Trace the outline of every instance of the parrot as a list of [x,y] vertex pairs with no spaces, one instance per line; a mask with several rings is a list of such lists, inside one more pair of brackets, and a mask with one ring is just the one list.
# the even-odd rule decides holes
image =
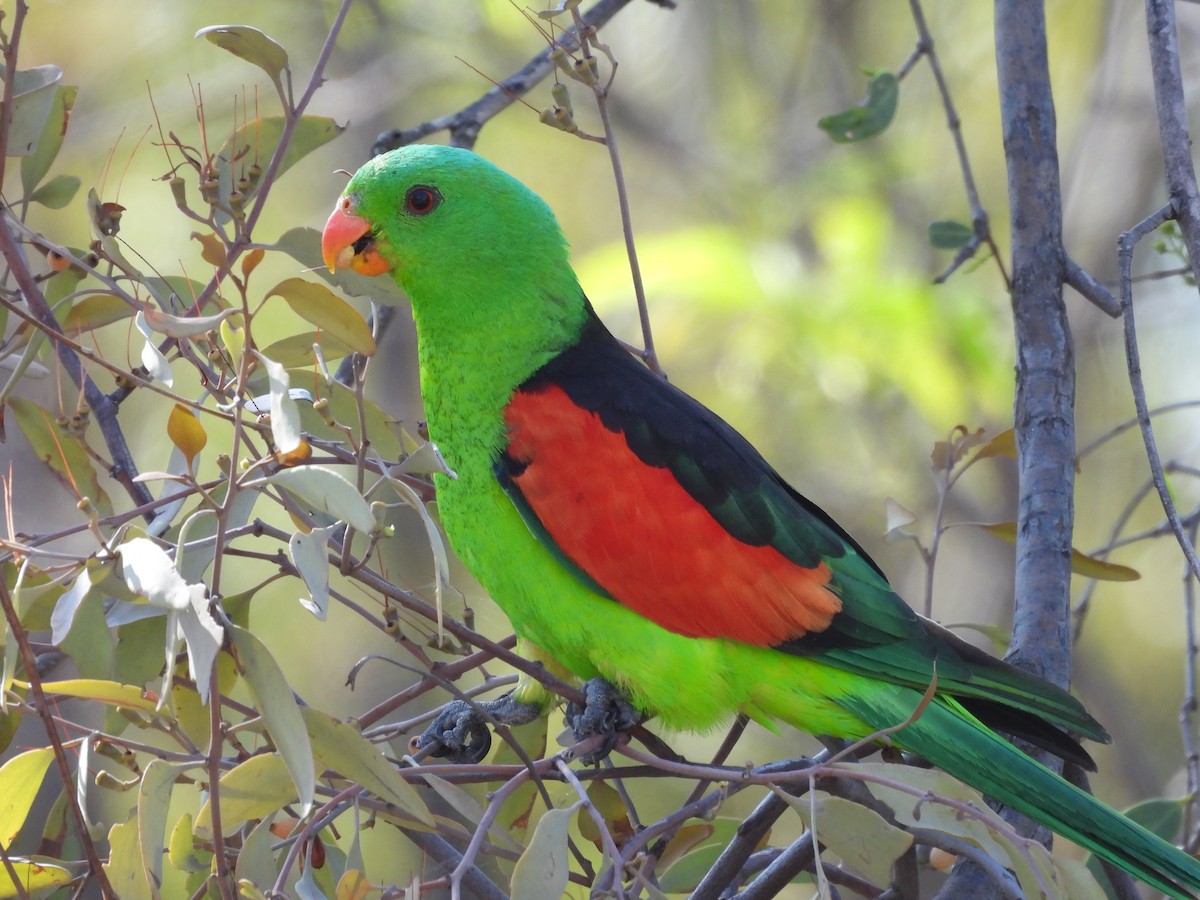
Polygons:
[[[641,714],[656,716],[669,729],[704,731],[740,713],[769,727],[780,722],[817,735],[858,741],[890,728],[889,742],[1064,836],[1175,899],[1200,893],[1200,861],[1077,788],[997,732],[1003,732],[1090,770],[1095,765],[1077,737],[1108,742],[1107,732],[1070,693],[987,653],[913,610],[893,589],[877,564],[829,515],[790,486],[735,428],[633,356],[596,315],[570,264],[568,244],[551,208],[523,183],[468,149],[412,144],[372,158],[350,178],[322,232],[321,251],[327,268],[393,278],[408,295],[417,331],[420,386],[428,432],[451,471],[434,475],[439,519],[457,555],[512,622],[520,653],[584,684],[589,706],[617,700],[592,721],[625,729]],[[555,699],[534,679],[524,678],[510,696],[509,713],[532,719]]]

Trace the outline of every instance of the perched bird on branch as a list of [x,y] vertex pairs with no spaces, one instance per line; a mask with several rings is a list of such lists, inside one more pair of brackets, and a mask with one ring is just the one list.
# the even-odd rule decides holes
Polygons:
[[[633,724],[638,711],[659,717],[673,729],[706,729],[739,712],[761,722],[782,721],[812,733],[856,740],[904,724],[889,740],[1081,845],[1172,897],[1187,898],[1200,890],[1200,862],[1063,780],[995,732],[1001,730],[1091,769],[1091,759],[1072,734],[1104,742],[1109,736],[1072,695],[984,653],[909,609],[862,549],[829,516],[790,487],[735,429],[632,357],[600,322],[577,282],[558,223],[548,206],[525,186],[469,150],[412,145],[374,158],[353,176],[325,226],[322,245],[328,267],[394,277],[411,299],[419,340],[421,387],[430,433],[456,477],[437,475],[438,511],[456,552],[511,619],[525,654],[586,680],[587,707],[574,718],[577,732],[607,732]],[[526,680],[489,711],[512,721],[532,718],[554,700],[536,681]],[[425,739],[461,756],[467,707],[446,712]]]

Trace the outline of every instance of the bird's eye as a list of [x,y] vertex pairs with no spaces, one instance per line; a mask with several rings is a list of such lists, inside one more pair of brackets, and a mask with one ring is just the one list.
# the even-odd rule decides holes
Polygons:
[[405,197],[405,205],[408,212],[417,215],[426,215],[434,210],[441,202],[441,195],[435,188],[419,185],[410,188]]

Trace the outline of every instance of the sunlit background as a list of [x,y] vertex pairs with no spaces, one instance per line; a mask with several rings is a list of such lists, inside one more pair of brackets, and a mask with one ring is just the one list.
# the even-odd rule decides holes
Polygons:
[[[890,496],[920,515],[915,530],[927,542],[937,502],[928,453],[959,424],[994,434],[1011,426],[1013,351],[1008,299],[994,260],[980,258],[935,287],[952,254],[930,247],[925,228],[936,219],[970,220],[962,176],[929,67],[921,63],[902,84],[897,119],[883,135],[863,144],[835,145],[816,120],[858,102],[867,84],[864,69],[898,69],[916,38],[907,4],[868,2],[681,2],[675,11],[633,0],[601,34],[620,64],[610,98],[659,353],[671,380],[712,407],[751,439],[789,480],[848,527],[918,605],[928,573],[912,542],[884,542],[884,501]],[[203,26],[237,21],[259,27],[288,48],[296,92],[303,90],[335,9],[333,2],[63,2],[34,3],[22,49],[25,65],[55,63],[81,88],[58,169],[126,206],[121,235],[149,268],[204,280],[210,272],[161,178],[169,169],[159,129],[196,146],[222,144],[246,107],[273,115],[277,102],[262,73],[192,35]],[[345,180],[333,170],[358,168],[378,133],[452,112],[478,96],[546,45],[519,5],[500,0],[394,1],[355,5],[310,112],[334,117],[347,131],[285,174],[256,233],[266,243],[294,225],[320,226]],[[1114,280],[1116,236],[1164,202],[1140,3],[1053,0],[1048,5],[1052,75],[1057,97],[1067,245],[1074,258],[1104,281]],[[1097,793],[1116,806],[1183,788],[1178,713],[1184,692],[1181,556],[1168,538],[1118,549],[1111,558],[1141,571],[1141,581],[1096,588],[1075,659],[1075,687],[1116,741],[1098,751]],[[484,128],[476,149],[541,193],[560,216],[585,290],[614,332],[640,342],[608,154],[603,147],[541,125],[536,111],[551,104],[547,83]],[[264,592],[253,604],[250,623],[276,653],[296,691],[315,707],[346,714],[367,708],[413,676],[388,666],[369,667],[352,695],[343,685],[349,667],[366,652],[403,653],[348,613],[317,623],[295,601],[294,590]],[[1007,200],[996,91],[990,4],[929,3],[926,12],[959,114],[979,192],[1001,246],[1006,248]],[[1012,600],[1012,548],[975,528],[946,534],[935,573],[934,615],[946,623],[1007,626]],[[1145,283],[1137,296],[1151,406],[1198,397],[1196,291],[1176,279]],[[1082,446],[1133,416],[1118,323],[1069,294],[1079,369],[1079,433]],[[1149,475],[1135,430],[1084,458],[1077,482],[1077,547],[1089,553],[1107,544],[1118,516]],[[74,498],[49,478],[11,428],[0,461],[15,465],[17,528],[34,534],[74,518]],[[1001,522],[1015,517],[1014,466],[1004,459],[979,464],[952,491],[946,521]],[[414,427],[420,416],[412,338],[400,322],[373,377],[374,398]],[[429,558],[416,522],[393,546],[395,580],[422,592],[429,588]],[[1163,456],[1188,464],[1197,451],[1196,415],[1184,410],[1159,420]],[[90,239],[81,196],[67,209],[36,214],[33,224],[61,243],[83,246]],[[732,758],[761,761],[810,749],[796,734],[769,735],[753,727]],[[1200,7],[1179,5],[1185,75],[1195,85]],[[143,471],[166,467],[157,419],[134,446]],[[290,257],[272,253],[256,281],[262,290],[299,269]],[[502,616],[475,595],[480,624],[497,638],[509,632]],[[595,134],[601,127],[584,90],[573,88],[580,127]],[[1131,518],[1126,535],[1156,526],[1162,511],[1149,500]],[[271,340],[302,329],[302,322],[278,301]],[[1200,499],[1191,474],[1171,480],[1183,511]],[[1138,269],[1173,268],[1179,259],[1144,252]],[[44,380],[32,395],[55,408],[60,387]],[[133,341],[111,352],[137,357]],[[697,757],[712,751],[677,739]]]

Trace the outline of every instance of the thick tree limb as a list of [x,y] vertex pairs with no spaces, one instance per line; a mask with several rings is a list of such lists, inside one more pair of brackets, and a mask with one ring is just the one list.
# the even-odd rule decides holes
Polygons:
[[[1042,0],[997,0],[995,7],[996,54],[1012,226],[1012,299],[1017,357],[1015,427],[1018,455],[1019,493],[1013,634],[1009,657],[1016,664],[1062,687],[1069,681],[1070,651],[1069,607],[1070,555],[1073,520],[1075,374],[1072,342],[1061,288],[1067,279],[1068,259],[1062,244],[1061,194],[1056,139],[1056,119],[1048,73],[1044,10]],[[995,885],[976,866],[960,864],[939,897],[994,897]],[[1009,810],[1004,816],[1025,834],[1048,840],[1048,832]]]

